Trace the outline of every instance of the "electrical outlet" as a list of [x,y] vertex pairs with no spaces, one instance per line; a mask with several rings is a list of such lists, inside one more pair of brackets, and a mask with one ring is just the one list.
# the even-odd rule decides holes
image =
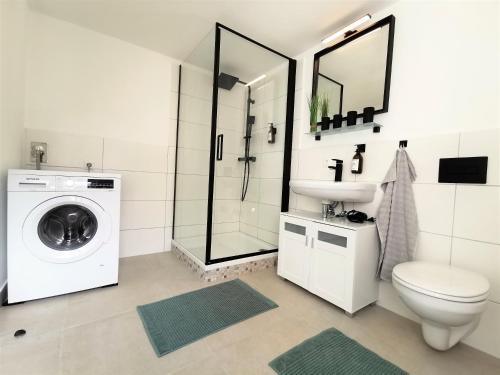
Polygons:
[[43,149],[44,153],[43,153],[41,162],[43,163],[47,163],[47,143],[45,142],[31,142],[31,162],[36,162],[36,150],[39,146],[40,147]]

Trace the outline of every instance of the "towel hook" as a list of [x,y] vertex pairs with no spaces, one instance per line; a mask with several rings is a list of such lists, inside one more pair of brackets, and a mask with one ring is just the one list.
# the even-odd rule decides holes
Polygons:
[[399,143],[399,148],[406,148],[408,143],[408,141],[406,140],[400,140]]

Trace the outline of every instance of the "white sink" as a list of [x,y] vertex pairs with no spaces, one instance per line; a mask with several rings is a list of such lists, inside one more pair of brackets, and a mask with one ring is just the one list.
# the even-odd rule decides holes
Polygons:
[[368,183],[352,182],[317,181],[315,180],[290,180],[290,186],[293,192],[299,194],[317,198],[327,201],[354,202],[365,203],[373,200],[377,185]]

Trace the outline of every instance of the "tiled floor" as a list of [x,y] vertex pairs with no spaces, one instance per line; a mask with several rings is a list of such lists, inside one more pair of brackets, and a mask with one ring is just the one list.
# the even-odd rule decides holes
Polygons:
[[[243,276],[243,280],[279,304],[278,308],[228,328],[161,358],[157,358],[147,338],[135,309],[136,305],[153,301],[203,287],[203,283],[169,252],[152,255],[121,259],[120,286],[95,290],[7,307],[0,308],[0,375],[24,374],[93,374],[125,375],[130,374],[274,374],[267,364],[272,359],[295,345],[329,327],[335,327],[385,358],[414,374],[500,374],[500,361],[462,344],[445,353],[435,352],[422,342],[418,325],[374,305],[360,312],[352,319],[330,304],[281,279],[269,270]],[[21,328],[27,329],[27,335],[21,338],[13,338],[14,331]]]

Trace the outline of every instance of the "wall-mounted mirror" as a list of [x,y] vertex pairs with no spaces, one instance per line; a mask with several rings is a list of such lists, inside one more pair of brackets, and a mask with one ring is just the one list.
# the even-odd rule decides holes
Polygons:
[[328,98],[329,104],[329,116],[341,113],[345,119],[348,111],[358,111],[358,117],[362,117],[364,107],[375,107],[375,113],[388,112],[392,56],[394,33],[395,17],[391,15],[358,32],[357,32],[334,45],[316,53],[314,57],[313,90],[312,94]]

